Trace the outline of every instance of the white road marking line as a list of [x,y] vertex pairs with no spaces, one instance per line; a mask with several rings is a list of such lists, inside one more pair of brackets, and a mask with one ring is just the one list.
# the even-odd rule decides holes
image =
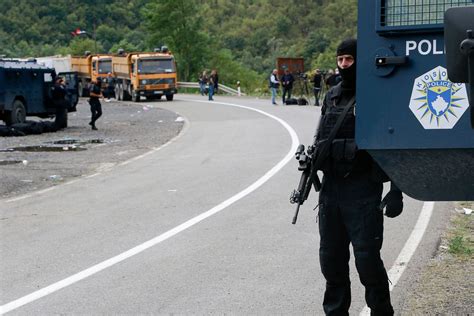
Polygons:
[[299,143],[299,140],[295,131],[283,120],[275,116],[263,111],[249,107],[229,103],[200,101],[191,100],[195,102],[202,102],[206,103],[227,105],[246,109],[260,113],[277,121],[284,126],[290,135],[292,143],[290,150],[285,157],[255,182],[235,195],[207,211],[154,238],[143,243],[120,254],[73,275],[6,304],[0,306],[0,315],[18,308],[80,281],[101,271],[144,251],[149,248],[154,246],[195,225],[200,222],[217,213],[254,191],[270,179],[292,159]]
[[[413,230],[396,260],[391,268],[387,273],[391,283],[389,289],[391,292],[399,280],[412,256],[416,250],[425,232],[430,220],[434,207],[435,202],[424,202],[423,206],[417,221]],[[370,315],[370,308],[366,305],[360,313],[360,316]]]

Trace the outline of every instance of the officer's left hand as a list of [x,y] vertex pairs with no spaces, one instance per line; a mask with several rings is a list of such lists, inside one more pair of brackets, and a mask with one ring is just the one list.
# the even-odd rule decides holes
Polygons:
[[386,207],[385,214],[388,218],[393,218],[401,214],[403,209],[403,196],[401,191],[397,190],[392,190],[387,193],[387,194],[383,199],[380,206],[380,210]]

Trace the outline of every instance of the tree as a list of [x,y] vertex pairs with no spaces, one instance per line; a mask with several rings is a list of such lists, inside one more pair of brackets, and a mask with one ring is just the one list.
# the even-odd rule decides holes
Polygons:
[[175,56],[179,66],[178,69],[180,77],[185,81],[190,79],[193,74],[197,74],[202,69],[209,52],[208,48],[209,40],[206,34],[201,29],[202,23],[202,18],[199,14],[198,5],[196,0],[156,0],[145,6],[144,14],[147,22],[147,27],[150,33],[149,42],[152,47],[161,44],[168,46]]
[[94,40],[89,38],[81,37],[77,37],[71,42],[70,47],[70,54],[75,55],[83,55],[87,51],[91,52],[95,52],[95,48],[97,48],[97,52],[101,52],[104,50],[103,49],[100,43],[96,44]]

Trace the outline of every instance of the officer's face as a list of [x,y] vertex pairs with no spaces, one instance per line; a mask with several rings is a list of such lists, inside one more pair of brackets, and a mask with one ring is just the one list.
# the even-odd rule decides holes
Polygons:
[[351,55],[339,55],[341,56],[337,56],[337,63],[339,68],[344,69],[349,68],[354,62],[354,57]]

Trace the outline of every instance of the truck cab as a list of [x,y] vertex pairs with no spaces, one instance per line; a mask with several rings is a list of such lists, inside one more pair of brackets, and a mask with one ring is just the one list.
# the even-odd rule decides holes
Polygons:
[[[403,192],[416,199],[432,201],[474,200],[474,130],[471,125],[470,114],[473,109],[473,94],[469,95],[471,83],[451,81],[446,59],[445,45],[444,18],[447,11],[456,8],[466,14],[464,32],[474,28],[474,0],[442,0],[432,1],[410,0],[358,1],[358,36],[356,130],[356,141],[360,149],[366,149]],[[469,73],[466,65],[465,72]],[[460,50],[455,53],[461,55]]]
[[122,52],[113,57],[113,68],[116,82],[115,87],[115,92],[119,100],[131,100],[138,102],[142,95],[148,99],[159,99],[164,95],[168,101],[173,100],[173,96],[177,93],[177,71],[174,56],[165,49],[164,51],[154,52],[130,53],[126,54]]
[[71,69],[78,73],[79,81],[79,92],[80,96],[87,97],[89,94],[89,84],[91,81],[100,80],[103,89],[107,89],[110,80],[113,80],[112,71],[112,56],[105,54],[91,54],[87,51],[84,56],[75,56],[71,57]]

